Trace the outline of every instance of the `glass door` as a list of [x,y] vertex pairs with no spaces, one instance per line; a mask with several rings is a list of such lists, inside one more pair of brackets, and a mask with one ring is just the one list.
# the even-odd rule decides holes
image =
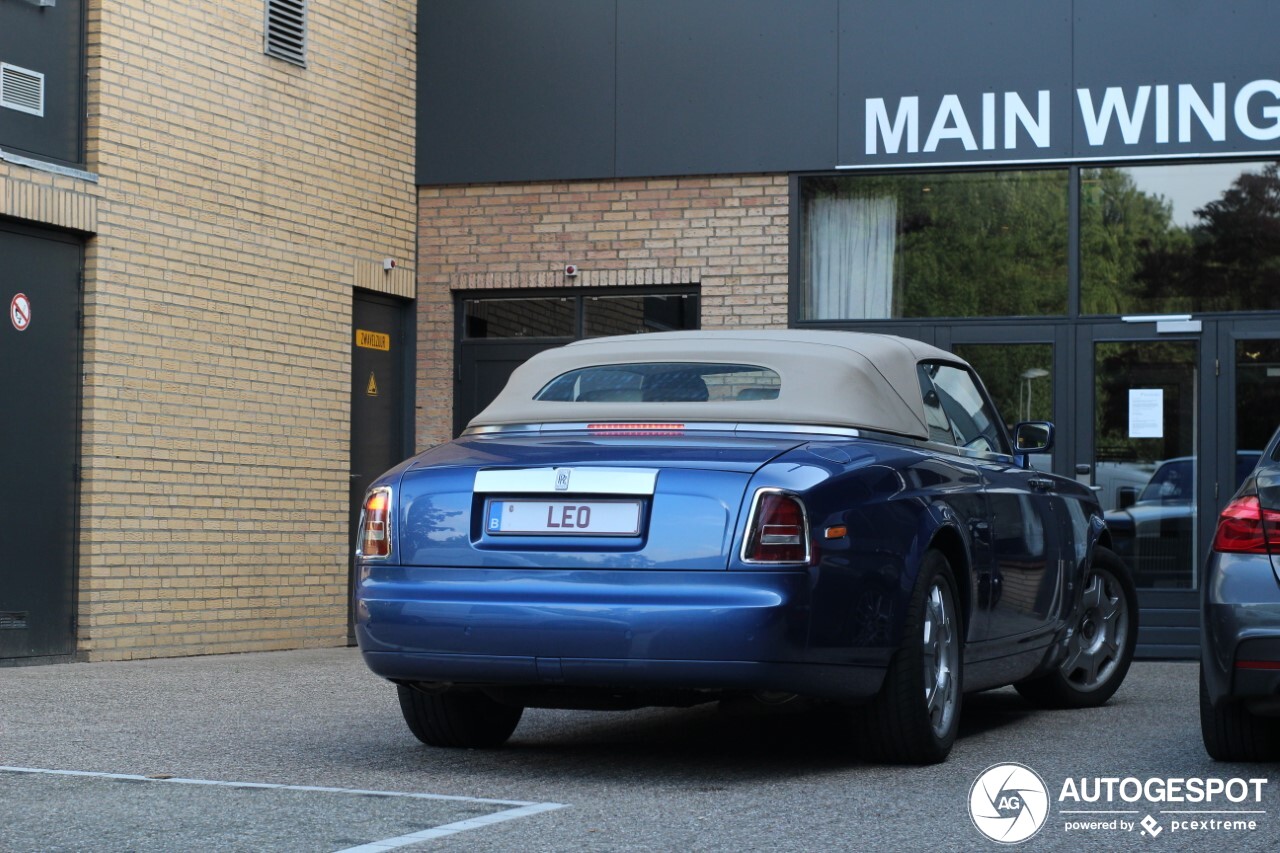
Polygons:
[[[1080,327],[1076,356],[1079,376],[1075,420],[1080,473],[1088,473],[1103,508],[1116,553],[1131,569],[1141,604],[1139,652],[1140,656],[1195,657],[1199,647],[1199,568],[1212,533],[1213,513],[1199,511],[1213,505],[1213,485],[1219,481],[1218,426],[1212,414],[1218,406],[1217,347],[1212,323],[1179,325],[1173,334],[1166,330],[1171,323],[1136,317],[1135,322],[1103,323]],[[1203,335],[1196,331],[1201,324],[1208,327]]]
[[1238,321],[1223,325],[1219,346],[1222,381],[1231,396],[1232,404],[1219,407],[1217,414],[1219,434],[1233,438],[1230,442],[1219,442],[1219,466],[1223,474],[1215,490],[1214,515],[1224,506],[1256,463],[1269,438],[1280,425],[1280,333],[1275,322]]
[[1093,346],[1093,478],[1113,537],[1114,549],[1129,566],[1139,589],[1196,589],[1197,520],[1200,372],[1199,342],[1194,340],[1097,340]]

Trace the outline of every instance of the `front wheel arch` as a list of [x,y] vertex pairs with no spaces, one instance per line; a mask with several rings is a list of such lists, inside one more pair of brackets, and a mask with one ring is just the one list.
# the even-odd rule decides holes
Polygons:
[[1015,687],[1024,698],[1041,707],[1062,708],[1096,707],[1106,703],[1120,686],[1133,659],[1138,631],[1138,607],[1136,587],[1125,564],[1109,548],[1099,545],[1094,548],[1092,561],[1082,580],[1081,598],[1070,617],[1065,653],[1051,670],[1016,683]]

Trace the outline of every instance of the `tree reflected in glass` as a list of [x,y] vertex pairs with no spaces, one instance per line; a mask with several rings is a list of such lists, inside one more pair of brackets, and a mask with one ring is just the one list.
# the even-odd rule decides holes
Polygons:
[[1188,223],[1178,224],[1173,211],[1186,192],[1203,194],[1206,176],[1222,174],[1223,165],[1159,167],[1160,180],[1149,180],[1156,167],[1090,169],[1082,171],[1081,206],[1082,313],[1087,314],[1145,314],[1280,310],[1280,165],[1276,162],[1238,164],[1236,176],[1215,198],[1196,207]]

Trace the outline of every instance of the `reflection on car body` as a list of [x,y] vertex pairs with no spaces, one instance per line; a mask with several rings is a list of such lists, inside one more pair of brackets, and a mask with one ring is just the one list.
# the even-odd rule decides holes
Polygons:
[[355,630],[371,670],[396,683],[405,720],[419,740],[438,746],[496,746],[511,736],[525,707],[619,708],[708,702],[825,705],[844,715],[846,745],[873,761],[930,762],[944,760],[955,738],[963,693],[1012,683],[1036,704],[1094,706],[1109,699],[1127,672],[1138,628],[1134,585],[1113,553],[1097,499],[1084,485],[1028,468],[1026,454],[1050,449],[1054,431],[1048,423],[1020,424],[1009,434],[972,368],[952,354],[909,339],[841,332],[725,331],[664,333],[582,341],[532,357],[459,438],[408,460],[379,479],[368,492],[359,537]]

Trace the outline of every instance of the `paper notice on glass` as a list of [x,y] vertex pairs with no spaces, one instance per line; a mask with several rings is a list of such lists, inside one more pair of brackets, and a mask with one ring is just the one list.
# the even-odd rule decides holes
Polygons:
[[1163,438],[1163,389],[1129,389],[1129,438]]

